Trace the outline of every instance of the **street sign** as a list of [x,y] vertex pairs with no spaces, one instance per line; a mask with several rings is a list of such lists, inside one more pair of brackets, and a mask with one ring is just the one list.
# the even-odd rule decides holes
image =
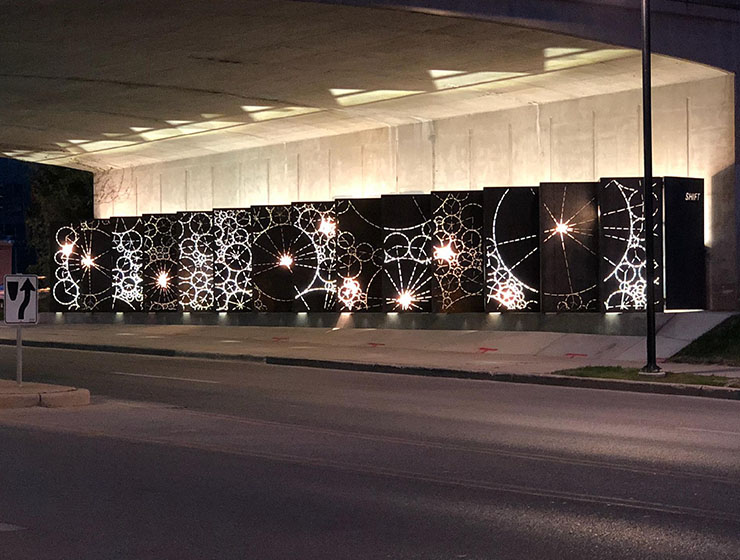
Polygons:
[[34,275],[6,275],[4,279],[4,322],[8,325],[36,324],[38,321],[38,277]]
[[28,324],[36,324],[38,320],[38,277],[34,275],[5,275],[4,280],[4,321],[6,325],[15,325],[17,330],[16,345],[16,357],[17,361],[16,376],[18,385],[22,386],[22,326]]

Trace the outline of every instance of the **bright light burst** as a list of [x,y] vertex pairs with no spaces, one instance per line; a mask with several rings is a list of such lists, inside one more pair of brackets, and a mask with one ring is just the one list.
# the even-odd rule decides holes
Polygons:
[[167,272],[163,271],[158,274],[156,282],[159,288],[163,290],[167,289],[169,285],[170,279]]
[[557,222],[556,225],[555,230],[557,234],[563,235],[568,233],[572,231],[572,228],[568,223],[564,222]]
[[286,253],[282,255],[280,255],[278,265],[289,269],[293,266],[294,262],[293,258],[290,254]]
[[84,267],[89,268],[90,268],[94,266],[94,261],[92,257],[88,254],[87,254],[81,259],[81,263]]
[[69,257],[72,253],[74,249],[74,243],[68,242],[61,245],[61,251],[64,257]]
[[338,291],[338,299],[349,309],[354,309],[359,302],[361,297],[361,287],[359,283],[356,279],[347,277],[343,279],[343,282]]
[[434,248],[434,259],[442,261],[445,261],[449,263],[455,261],[457,257],[457,254],[452,247],[452,241],[449,241],[447,245],[438,246]]
[[398,296],[396,300],[402,310],[409,310],[413,304],[416,300],[413,294],[407,290],[403,290]]
[[329,218],[323,217],[319,226],[318,231],[323,234],[327,237],[332,238],[336,233],[336,224],[333,219]]

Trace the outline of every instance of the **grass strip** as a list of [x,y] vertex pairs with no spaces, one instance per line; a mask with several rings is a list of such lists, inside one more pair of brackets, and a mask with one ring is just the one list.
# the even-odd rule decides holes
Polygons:
[[591,378],[614,379],[663,383],[675,383],[682,384],[727,387],[740,386],[740,380],[722,376],[667,372],[664,377],[649,377],[639,375],[639,369],[607,366],[589,366],[585,367],[556,371],[552,373],[560,375]]
[[740,366],[740,315],[733,315],[703,335],[692,342],[672,357],[671,361],[690,363],[717,364],[736,366]]

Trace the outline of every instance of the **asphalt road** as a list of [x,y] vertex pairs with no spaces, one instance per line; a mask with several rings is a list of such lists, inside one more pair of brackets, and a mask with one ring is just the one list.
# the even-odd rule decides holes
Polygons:
[[[471,559],[740,559],[740,403],[711,399],[283,367],[237,362],[148,357],[59,350],[26,349],[27,380],[87,386],[95,396],[93,405],[81,409],[0,411],[0,559],[144,560],[312,558]],[[13,348],[0,347],[0,373],[9,379],[14,373]]]

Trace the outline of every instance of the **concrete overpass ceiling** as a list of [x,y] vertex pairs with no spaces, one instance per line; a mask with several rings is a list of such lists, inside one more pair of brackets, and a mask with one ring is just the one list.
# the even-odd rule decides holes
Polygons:
[[[640,60],[638,51],[578,38],[503,24],[400,11],[276,0],[153,0],[129,2],[100,1],[0,0],[0,93],[0,154],[19,159],[93,169],[123,168],[413,122],[438,119],[634,89],[640,86]],[[655,86],[700,80],[724,74],[719,69],[661,56],[655,59]]]

